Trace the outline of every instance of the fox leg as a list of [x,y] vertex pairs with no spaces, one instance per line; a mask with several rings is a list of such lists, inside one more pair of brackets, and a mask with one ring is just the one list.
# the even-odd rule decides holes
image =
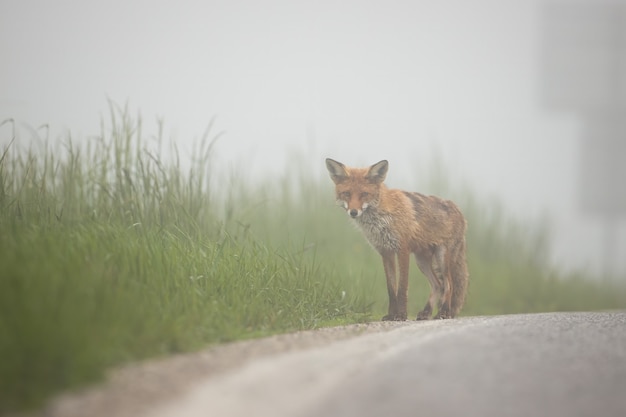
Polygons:
[[396,274],[396,264],[395,255],[393,252],[381,253],[386,279],[389,299],[388,314],[381,319],[384,321],[389,321],[396,320],[398,309],[397,297]]
[[416,262],[419,268],[429,281],[430,287],[431,289],[428,300],[422,311],[419,312],[416,319],[419,320],[427,320],[431,317],[433,309],[440,297],[442,290],[442,283],[437,275],[433,270],[432,266],[433,256],[429,253],[426,254],[422,253],[415,253]]
[[435,251],[433,259],[433,270],[436,266],[437,274],[442,285],[442,296],[439,300],[438,307],[438,312],[434,319],[444,319],[453,317],[451,308],[452,290],[452,282],[451,271],[449,265],[449,254],[445,246],[438,246]]
[[406,320],[407,318],[408,285],[409,272],[410,252],[406,249],[402,249],[397,253],[399,270],[399,280],[397,292],[397,305],[396,320]]

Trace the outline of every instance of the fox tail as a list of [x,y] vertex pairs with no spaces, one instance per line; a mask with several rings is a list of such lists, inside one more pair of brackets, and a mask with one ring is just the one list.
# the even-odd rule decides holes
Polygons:
[[459,313],[464,304],[468,288],[469,280],[469,276],[466,259],[466,244],[464,236],[457,244],[452,247],[450,261],[450,270],[452,281],[452,287],[451,302],[450,306],[451,310],[451,316],[454,317]]

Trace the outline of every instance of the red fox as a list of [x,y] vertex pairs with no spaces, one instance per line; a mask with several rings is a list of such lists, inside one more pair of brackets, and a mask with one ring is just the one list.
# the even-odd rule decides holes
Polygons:
[[[438,306],[437,319],[453,318],[458,314],[465,300],[469,279],[465,255],[466,249],[465,239],[466,223],[464,216],[453,202],[438,197],[388,188],[383,184],[388,170],[388,162],[383,160],[367,168],[352,168],[329,158],[325,162],[335,186],[337,201],[360,228],[369,242],[382,255],[389,299],[388,313],[381,320],[407,320],[408,279],[410,254],[414,254],[418,267],[428,279],[431,289],[427,303],[416,319],[421,320],[430,319],[436,302]],[[399,281],[396,277],[396,255],[398,260]]]

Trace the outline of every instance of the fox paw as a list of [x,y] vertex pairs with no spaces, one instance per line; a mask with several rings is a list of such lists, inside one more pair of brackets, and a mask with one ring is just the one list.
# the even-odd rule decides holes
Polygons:
[[420,321],[423,320],[429,320],[431,317],[431,311],[424,310],[420,312],[419,312],[416,318],[416,320]]
[[382,319],[382,321],[406,321],[407,319],[407,314],[405,313],[397,313],[395,314],[391,314],[385,315]]
[[439,311],[435,317],[433,318],[436,319],[450,319],[455,317],[448,312],[444,311]]

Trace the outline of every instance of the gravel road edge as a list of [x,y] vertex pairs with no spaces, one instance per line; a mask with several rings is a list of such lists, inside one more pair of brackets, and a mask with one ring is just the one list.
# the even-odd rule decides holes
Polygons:
[[93,417],[133,417],[160,403],[164,403],[183,393],[198,380],[214,377],[234,368],[240,367],[258,358],[328,345],[332,343],[365,334],[377,332],[384,332],[413,324],[415,322],[374,322],[316,329],[282,334],[261,338],[216,345],[197,352],[176,355],[144,361],[111,370],[107,374],[105,381],[100,384],[75,392],[66,393],[52,399],[46,407],[39,411],[21,417],[82,417],[86,415]]

